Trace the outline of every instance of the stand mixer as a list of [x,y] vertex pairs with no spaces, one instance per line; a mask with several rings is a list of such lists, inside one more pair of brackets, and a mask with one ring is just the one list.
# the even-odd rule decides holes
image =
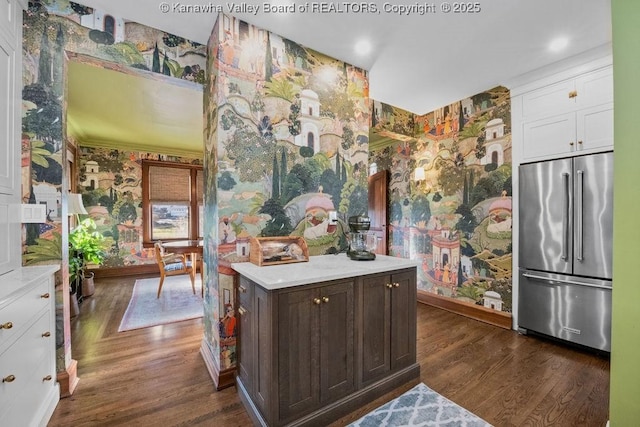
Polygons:
[[376,256],[373,250],[376,245],[376,236],[368,234],[370,227],[370,218],[364,215],[350,216],[348,222],[350,230],[349,241],[349,248],[346,254],[353,260],[364,261],[375,260]]

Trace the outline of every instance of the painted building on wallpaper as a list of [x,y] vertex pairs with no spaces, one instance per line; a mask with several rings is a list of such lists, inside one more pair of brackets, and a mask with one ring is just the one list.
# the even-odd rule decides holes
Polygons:
[[[220,15],[209,42],[208,79],[213,83],[205,101],[205,180],[215,184],[207,189],[206,200],[217,200],[216,209],[210,208],[205,216],[205,229],[219,231],[204,239],[214,241],[204,245],[206,250],[216,251],[217,266],[206,265],[208,286],[216,289],[204,303],[216,312],[225,313],[224,292],[233,289],[232,262],[248,260],[247,245],[224,241],[222,230],[246,241],[249,237],[268,236],[305,236],[311,256],[342,249],[345,243],[346,216],[367,211],[368,123],[368,101],[364,94],[368,83],[366,72],[227,15]],[[205,333],[213,362],[223,370],[235,365],[235,342],[219,327],[205,324]],[[328,224],[329,211],[338,211],[343,227]],[[218,180],[222,178],[228,185],[220,186]]]
[[[39,1],[30,1],[23,18],[22,164],[23,202],[28,203],[46,202],[49,213],[46,224],[26,224],[23,231],[23,264],[51,263],[50,259],[60,259],[62,266],[56,289],[56,323],[64,338],[57,348],[57,368],[59,373],[69,368],[71,349],[68,314],[64,315],[64,293],[68,294],[68,271],[66,250],[68,226],[62,207],[63,196],[70,189],[64,179],[64,164],[66,157],[65,129],[63,129],[65,101],[64,96],[65,51],[83,54],[121,65],[167,73],[174,77],[203,82],[206,51],[204,46],[127,20],[122,17],[115,17],[78,3],[59,0]],[[124,250],[140,254],[140,262],[146,261],[147,255],[141,249],[138,230],[124,229],[99,204],[87,203],[90,215],[96,219],[101,231],[112,233],[112,227],[120,228],[121,241],[110,255],[110,262],[119,263],[119,254]],[[84,191],[85,203],[93,198],[91,191],[108,190],[113,176],[103,176],[103,166],[98,162],[95,180],[91,181],[90,190]],[[174,52],[182,46],[192,54],[166,59],[167,66],[164,70],[152,60],[156,46],[163,51]],[[41,243],[46,240],[61,242],[60,247]],[[46,197],[37,193],[39,188],[47,188]],[[89,176],[94,173],[90,167]]]
[[[378,170],[389,169],[389,213],[390,221],[389,246],[391,255],[420,260],[419,290],[478,304],[500,311],[511,312],[511,236],[512,232],[510,102],[509,91],[501,86],[440,108],[425,115],[407,118],[408,112],[375,101],[372,108],[380,112],[379,121],[372,129],[372,139],[383,135],[389,141],[379,148],[372,144],[369,163],[376,163]],[[425,170],[425,178],[419,182],[414,181],[412,172],[417,166]],[[413,123],[413,129],[408,125],[398,127],[398,123]]]

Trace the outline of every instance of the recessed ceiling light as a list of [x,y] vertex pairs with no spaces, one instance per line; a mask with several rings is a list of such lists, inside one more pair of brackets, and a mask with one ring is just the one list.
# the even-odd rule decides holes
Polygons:
[[372,46],[369,40],[360,40],[355,44],[354,48],[356,52],[357,53],[361,55],[365,55],[369,54],[372,50]]
[[568,38],[564,37],[559,37],[555,39],[550,42],[549,46],[549,50],[553,52],[559,52],[566,48],[568,46],[569,42]]

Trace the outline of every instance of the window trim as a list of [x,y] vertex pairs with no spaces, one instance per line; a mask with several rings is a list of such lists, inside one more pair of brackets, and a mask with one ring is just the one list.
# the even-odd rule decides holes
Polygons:
[[188,238],[172,239],[162,239],[167,241],[178,240],[199,240],[199,206],[197,190],[197,174],[203,172],[203,166],[184,163],[149,160],[142,160],[142,211],[143,233],[143,247],[147,248],[152,247],[155,242],[151,237],[152,231],[151,222],[152,218],[150,200],[149,169],[151,166],[156,167],[181,168],[190,170],[190,191],[191,189],[189,210],[190,214],[189,234]]

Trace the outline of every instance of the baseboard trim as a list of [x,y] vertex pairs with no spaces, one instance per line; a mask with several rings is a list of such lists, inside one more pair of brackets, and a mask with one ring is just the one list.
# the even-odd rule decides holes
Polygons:
[[133,276],[147,274],[159,274],[159,269],[157,264],[144,264],[125,267],[106,267],[91,269],[95,276],[95,278],[106,278],[128,276]]
[[441,296],[424,291],[418,289],[417,294],[417,300],[422,303],[439,308],[492,325],[506,329],[512,329],[512,315],[509,313],[501,312],[466,302],[455,300],[456,299]]
[[213,359],[206,341],[203,339],[201,343],[200,352],[206,367],[217,391],[236,385],[235,376],[236,369],[232,368],[223,370],[219,370]]
[[68,368],[64,371],[57,373],[57,380],[60,385],[60,397],[63,398],[70,397],[73,393],[80,379],[78,378],[77,373],[77,361],[72,358]]

